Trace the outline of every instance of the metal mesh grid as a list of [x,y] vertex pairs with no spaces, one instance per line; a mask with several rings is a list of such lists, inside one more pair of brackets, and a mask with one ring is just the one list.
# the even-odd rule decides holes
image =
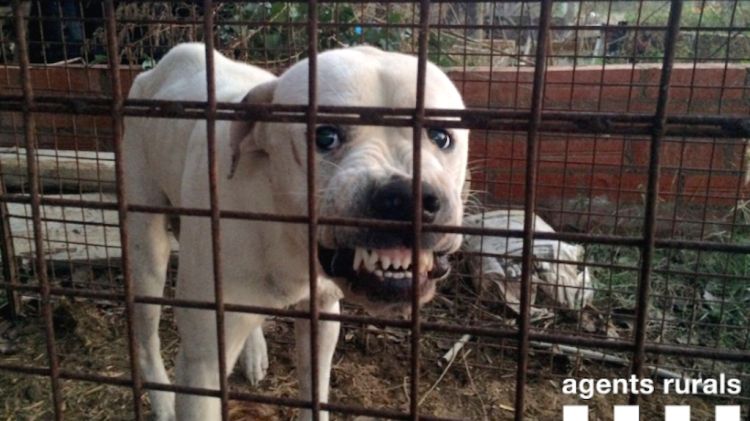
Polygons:
[[[743,1],[702,1],[470,2],[287,3],[210,2],[68,2],[15,2],[2,34],[3,74],[0,93],[2,156],[3,282],[9,314],[21,313],[29,298],[38,299],[46,360],[10,359],[0,364],[8,373],[45,375],[52,393],[49,413],[62,420],[68,383],[86,381],[132,388],[130,410],[136,419],[145,416],[140,397],[144,389],[173,390],[222,397],[223,418],[230,418],[230,401],[247,401],[401,419],[431,418],[419,405],[425,395],[435,395],[419,375],[438,351],[463,335],[472,335],[462,350],[467,373],[491,372],[515,386],[497,412],[461,416],[522,419],[525,407],[539,417],[526,391],[539,378],[645,375],[710,376],[722,372],[742,379],[747,389],[750,330],[748,323],[748,188],[743,175],[747,167],[749,20]],[[522,227],[447,227],[422,224],[416,208],[414,224],[316,217],[314,194],[307,215],[284,216],[219,210],[167,208],[129,204],[124,201],[119,152],[123,116],[159,116],[217,120],[243,119],[247,114],[260,121],[414,126],[471,127],[472,212],[522,209]],[[484,277],[461,269],[434,304],[406,321],[376,319],[353,311],[340,316],[297,311],[266,309],[217,302],[201,303],[133,296],[130,287],[123,223],[131,212],[161,212],[212,218],[214,261],[221,261],[217,230],[223,218],[248,218],[307,225],[313,246],[317,224],[373,225],[385,229],[431,230],[524,240],[520,256],[499,256],[519,263],[518,295],[488,294],[471,287],[472,279]],[[136,302],[215,309],[219,326],[224,312],[253,311],[279,318],[309,318],[315,333],[318,320],[342,320],[356,343],[400,331],[411,332],[400,351],[408,357],[406,405],[397,410],[388,402],[356,405],[341,401],[324,403],[232,389],[224,376],[218,392],[141,382],[129,322],[123,333],[128,372],[117,376],[61,364],[55,316],[61,297],[108,301],[130,315]],[[309,107],[217,104],[210,92],[207,104],[123,99],[136,73],[153,65],[173,44],[198,39],[232,57],[278,71],[323,49],[364,42],[417,55],[443,66],[463,93],[468,111],[425,110],[421,99],[414,110],[317,107],[312,84]],[[546,260],[551,266],[570,263],[590,269],[594,304],[574,310],[534,298],[542,284],[531,273]],[[583,244],[583,261],[533,257],[533,241],[546,239]],[[549,222],[557,232],[534,233],[534,213]],[[222,297],[219,264],[214,273],[217,296]],[[314,161],[309,153],[309,186],[314,186]],[[455,395],[462,386],[434,382]],[[418,169],[412,185],[417,196],[421,187]],[[310,266],[311,291],[315,291],[315,266]],[[457,116],[455,124],[436,117]],[[310,247],[310,262],[315,262],[316,247]],[[23,220],[23,232],[12,226]]]

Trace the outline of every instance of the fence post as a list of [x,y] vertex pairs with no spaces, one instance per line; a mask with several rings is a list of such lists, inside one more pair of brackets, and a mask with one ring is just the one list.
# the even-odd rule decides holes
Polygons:
[[[21,305],[19,293],[14,287],[18,286],[18,275],[15,257],[15,252],[10,224],[10,215],[6,201],[0,201],[0,259],[2,259],[2,272],[3,278],[6,283],[6,291],[8,303],[7,317],[14,322],[18,317],[21,311]],[[5,196],[5,183],[0,172],[0,197]]]

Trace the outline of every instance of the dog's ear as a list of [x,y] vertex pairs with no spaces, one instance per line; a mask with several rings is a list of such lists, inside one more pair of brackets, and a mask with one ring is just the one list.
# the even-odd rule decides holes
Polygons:
[[[257,139],[253,139],[253,131],[256,122],[250,119],[241,121],[235,121],[231,123],[230,132],[231,162],[230,174],[228,178],[232,178],[237,167],[242,151],[258,151],[263,149]],[[271,80],[260,84],[251,89],[240,103],[247,104],[270,104],[273,99],[274,92],[277,84],[277,80]]]

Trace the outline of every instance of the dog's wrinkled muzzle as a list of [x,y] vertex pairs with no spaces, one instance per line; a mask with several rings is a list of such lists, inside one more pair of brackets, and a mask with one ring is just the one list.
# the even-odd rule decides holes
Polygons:
[[[412,289],[415,282],[412,271],[412,250],[405,248],[379,249],[370,249],[359,247],[353,249],[349,248],[330,249],[319,245],[319,262],[325,273],[335,281],[344,292],[347,299],[362,305],[369,311],[373,313],[403,312],[410,307],[412,298]],[[446,277],[450,269],[446,255],[437,254],[430,250],[423,250],[420,254],[419,275],[417,281],[419,286],[420,304],[430,301],[434,293],[436,281]]]

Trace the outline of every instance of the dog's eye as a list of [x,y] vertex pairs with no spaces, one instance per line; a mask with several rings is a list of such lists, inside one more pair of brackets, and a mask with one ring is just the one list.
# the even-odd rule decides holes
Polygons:
[[339,147],[342,142],[343,137],[339,128],[332,126],[320,126],[316,128],[316,144],[319,149],[323,151],[330,151]]
[[432,142],[436,144],[440,149],[448,149],[453,145],[452,139],[449,133],[445,130],[441,128],[428,128],[427,131],[428,136]]

